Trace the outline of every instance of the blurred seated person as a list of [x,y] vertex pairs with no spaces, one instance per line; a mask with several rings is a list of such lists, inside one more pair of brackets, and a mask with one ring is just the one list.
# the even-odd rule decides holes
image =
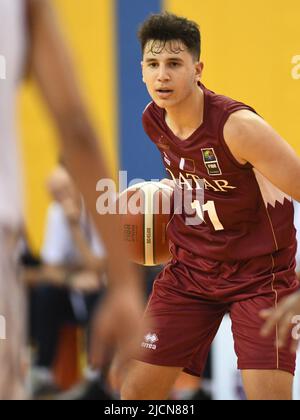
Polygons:
[[55,359],[59,336],[62,326],[68,323],[87,326],[95,306],[98,302],[101,294],[101,290],[106,281],[105,272],[106,264],[105,251],[99,237],[95,233],[79,193],[76,189],[69,175],[63,166],[58,166],[49,178],[48,189],[54,201],[49,207],[48,212],[44,240],[41,255],[42,265],[39,276],[42,283],[34,288],[32,311],[34,338],[37,350],[36,358],[31,376],[32,394],[36,397],[42,394],[57,390],[52,370]]

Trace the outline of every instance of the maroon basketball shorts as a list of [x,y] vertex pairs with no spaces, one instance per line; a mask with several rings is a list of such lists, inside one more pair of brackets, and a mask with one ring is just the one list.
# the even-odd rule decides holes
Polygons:
[[138,360],[155,365],[181,367],[188,373],[198,376],[202,375],[210,347],[225,314],[229,312],[232,322],[232,328],[239,369],[283,370],[294,374],[295,366],[295,356],[289,351],[289,345],[282,349],[278,348],[276,331],[268,338],[261,337],[260,332],[263,322],[259,315],[260,310],[275,306],[284,297],[296,291],[299,287],[295,272],[294,262],[289,265],[284,250],[272,255],[249,261],[226,263],[206,260],[196,268],[188,267],[181,262],[172,263],[166,266],[155,281],[152,293],[145,314],[146,325],[151,325],[151,330],[144,330]]

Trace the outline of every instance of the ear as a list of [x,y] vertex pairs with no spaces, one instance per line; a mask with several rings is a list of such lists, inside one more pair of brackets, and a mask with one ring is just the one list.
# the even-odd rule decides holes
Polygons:
[[195,78],[198,83],[201,80],[204,67],[204,63],[203,62],[199,62],[195,64]]

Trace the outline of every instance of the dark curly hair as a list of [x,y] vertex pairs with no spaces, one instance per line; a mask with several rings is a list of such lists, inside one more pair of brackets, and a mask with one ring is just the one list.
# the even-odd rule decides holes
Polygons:
[[201,36],[198,24],[183,17],[180,17],[176,15],[165,12],[163,13],[150,15],[150,16],[140,27],[138,33],[138,37],[141,44],[142,52],[143,53],[148,42],[153,40],[150,49],[154,54],[160,53],[166,46],[169,41],[181,41],[181,43],[175,42],[171,42],[170,47],[171,51],[177,53],[181,51],[180,44],[183,43],[198,62],[200,58],[201,52]]

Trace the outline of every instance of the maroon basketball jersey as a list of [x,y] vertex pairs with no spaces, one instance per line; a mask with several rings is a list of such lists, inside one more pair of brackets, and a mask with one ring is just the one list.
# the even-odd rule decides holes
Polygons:
[[[294,212],[292,199],[278,189],[249,164],[243,165],[238,162],[231,153],[224,139],[223,132],[224,126],[230,115],[238,110],[247,109],[255,113],[253,108],[224,96],[216,94],[201,85],[204,93],[204,116],[202,125],[187,139],[183,141],[176,137],[165,122],[165,110],[160,108],[153,102],[147,107],[143,115],[143,123],[145,131],[160,150],[165,168],[171,178],[175,179],[179,188],[193,180],[193,188],[202,188],[203,184],[198,185],[197,180],[204,181],[204,202],[200,206],[204,222],[193,226],[186,224],[186,214],[175,214],[168,227],[168,235],[172,245],[173,258],[182,260],[186,258],[190,261],[195,256],[203,257],[219,261],[246,260],[257,257],[272,254],[277,251],[290,247],[292,253],[294,253],[296,241],[293,220]],[[201,204],[194,203],[196,207]]]

